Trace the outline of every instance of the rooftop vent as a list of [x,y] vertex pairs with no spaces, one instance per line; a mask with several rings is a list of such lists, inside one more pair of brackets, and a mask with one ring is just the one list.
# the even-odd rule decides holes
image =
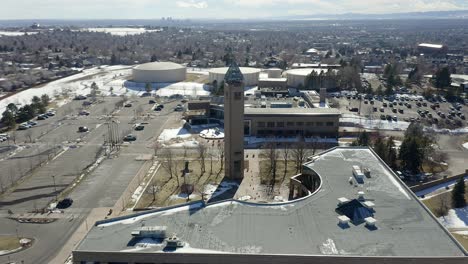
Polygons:
[[371,228],[375,228],[375,223],[376,225],[377,220],[372,217],[368,217],[364,219],[366,223],[366,226]]
[[344,226],[348,225],[350,220],[347,216],[343,215],[339,215],[341,216],[338,216],[339,224],[340,225]]
[[350,201],[348,198],[344,197],[340,197],[339,199],[338,197],[338,205],[341,205],[346,203]]
[[131,232],[132,237],[147,238],[153,238],[162,239],[166,238],[166,233],[167,227],[165,226],[152,226],[154,227],[149,226],[146,226],[139,228]]
[[373,209],[375,205],[373,202],[369,201],[365,201],[364,203],[363,201],[363,205],[370,209]]
[[365,168],[364,170],[364,174],[367,178],[371,178],[371,173],[369,168]]
[[358,198],[360,201],[365,200],[364,195],[365,193],[363,191],[359,191],[358,194]]

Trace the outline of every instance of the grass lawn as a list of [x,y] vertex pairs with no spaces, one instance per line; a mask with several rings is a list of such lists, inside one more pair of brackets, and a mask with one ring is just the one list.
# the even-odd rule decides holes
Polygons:
[[[444,204],[448,206],[448,209],[452,209],[452,201],[451,197],[452,195],[451,191],[450,191],[443,193],[428,199],[422,201],[431,211],[436,217],[441,217],[442,215],[440,209],[442,204],[443,205]],[[465,198],[468,202],[468,192],[466,193],[465,194]],[[465,183],[466,188],[468,188],[468,183]],[[452,185],[451,190],[453,189]]]
[[[177,171],[177,178],[175,175],[171,178],[167,170],[164,166],[161,166],[153,179],[153,183],[149,185],[149,189],[145,190],[143,195],[135,208],[158,207],[168,206],[178,204],[185,203],[186,199],[170,199],[173,195],[178,196],[181,192],[181,187],[184,182],[182,175],[182,171],[184,167],[185,162],[181,160],[175,162],[175,171]],[[213,166],[212,173],[210,173],[210,161],[208,158],[205,162],[205,173],[201,174],[201,164],[197,161],[191,161],[189,165],[190,173],[187,179],[187,183],[192,183],[194,186],[194,191],[192,195],[195,195],[197,200],[201,198],[201,194],[203,191],[206,184],[218,184],[224,179],[224,169],[220,170],[220,162],[216,160],[213,161]],[[153,197],[152,186],[158,186],[154,200]]]
[[[284,160],[277,160],[277,170],[276,174],[275,183],[282,183],[284,178],[284,180],[288,179],[292,176],[296,175],[297,173],[296,174],[295,162],[291,161],[287,161],[287,170],[285,175],[285,164]],[[263,161],[260,161],[260,172],[261,182],[262,184],[266,184],[270,183],[273,179],[273,175],[269,171],[269,161],[265,160],[261,160]]]
[[426,163],[425,162],[422,166],[422,170],[426,173],[439,173],[447,170],[448,169],[448,165],[439,164],[435,164],[435,165],[431,167],[430,164]]
[[19,240],[16,236],[0,236],[0,251],[7,251],[16,249],[21,247]]
[[463,235],[452,233],[452,234],[463,247],[467,250],[468,250],[468,235]]

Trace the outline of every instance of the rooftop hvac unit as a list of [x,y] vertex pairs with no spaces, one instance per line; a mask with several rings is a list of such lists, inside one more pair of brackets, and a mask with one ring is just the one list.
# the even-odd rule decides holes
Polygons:
[[358,199],[360,200],[364,200],[364,192],[363,191],[359,191],[358,194]]
[[365,201],[364,203],[363,201],[363,205],[370,209],[373,209],[375,205],[373,202],[369,201]]
[[339,225],[348,225],[350,220],[350,218],[349,218],[345,215],[340,215],[339,217],[338,215]]
[[338,205],[344,204],[350,201],[350,200],[345,197],[341,197],[339,198],[338,199]]
[[184,242],[180,241],[180,239],[176,236],[174,235],[166,239],[166,247],[171,248],[177,248],[182,247],[186,244]]
[[152,227],[150,226],[146,226],[140,228],[133,231],[132,231],[131,235],[135,237],[146,238],[153,238],[162,239],[166,238],[166,233],[167,227],[165,226],[156,226]]
[[364,219],[367,227],[375,227],[377,220],[372,217],[368,217]]
[[351,168],[353,168],[353,176],[357,179],[355,180],[359,183],[364,183],[364,173],[362,172],[360,167],[356,165],[355,165]]
[[371,173],[369,168],[365,168],[364,170],[364,174],[367,178],[371,178]]

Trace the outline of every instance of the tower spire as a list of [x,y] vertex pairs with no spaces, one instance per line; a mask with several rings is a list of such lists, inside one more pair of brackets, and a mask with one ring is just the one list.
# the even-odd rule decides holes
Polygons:
[[226,83],[231,84],[235,84],[235,83],[239,84],[243,82],[244,80],[243,74],[242,73],[239,67],[235,61],[236,60],[233,60],[229,67],[224,79]]

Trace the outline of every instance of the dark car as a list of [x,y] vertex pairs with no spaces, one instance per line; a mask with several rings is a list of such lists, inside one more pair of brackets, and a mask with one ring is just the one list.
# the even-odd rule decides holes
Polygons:
[[141,131],[144,130],[145,126],[144,126],[140,124],[136,125],[135,125],[134,129],[137,131]]
[[78,128],[78,132],[84,133],[82,132],[87,132],[90,130],[85,126],[81,126]]
[[137,138],[135,138],[137,137],[131,134],[130,134],[126,136],[125,136],[123,140],[128,142],[131,141],[136,141]]
[[58,202],[56,208],[61,209],[65,209],[69,207],[73,204],[73,200],[70,198],[66,198]]
[[154,107],[154,111],[160,111],[163,109],[159,107],[159,106],[155,108]]
[[149,102],[149,104],[154,104],[157,102],[154,100],[150,99]]

